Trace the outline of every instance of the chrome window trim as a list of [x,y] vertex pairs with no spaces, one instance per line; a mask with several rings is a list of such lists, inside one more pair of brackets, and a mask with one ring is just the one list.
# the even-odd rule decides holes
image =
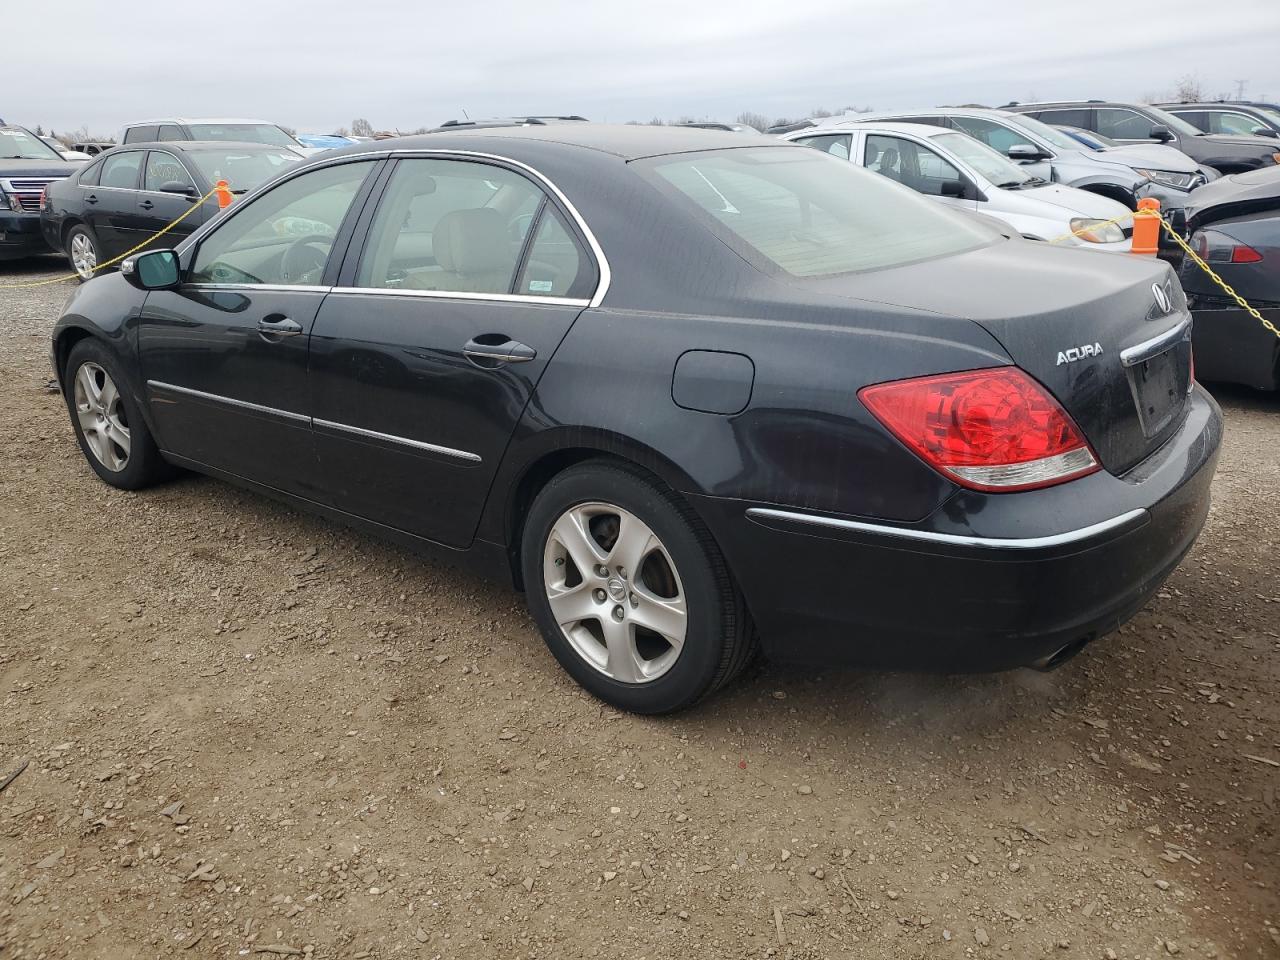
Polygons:
[[549,297],[545,297],[523,294],[500,294],[454,291],[440,291],[394,288],[346,287],[336,286],[329,291],[335,295],[384,295],[400,297],[423,297],[433,299],[451,299],[498,302],[511,302],[581,307],[587,307],[590,303],[588,299]]
[[394,443],[425,451],[444,455],[474,463],[481,463],[482,459],[478,454],[389,434],[313,417],[312,423],[316,426],[352,434],[358,436]]
[[240,283],[194,282],[180,284],[179,290],[195,290],[200,291],[215,290],[228,290],[232,291],[245,290],[261,292],[296,292],[329,293],[333,291],[334,287],[320,285],[258,284]]
[[447,456],[468,462],[478,464],[483,462],[481,456],[474,453],[327,420],[315,418],[306,415],[155,380],[147,380],[148,388],[162,390],[230,406],[235,408],[274,416],[315,427],[320,427],[364,437],[394,443],[415,449]]
[[252,411],[281,417],[292,421],[311,424],[311,418],[302,414],[210,393],[195,389],[149,379],[146,386],[153,389],[159,389]]
[[1132,367],[1149,359],[1181,340],[1190,336],[1192,325],[1192,318],[1189,313],[1176,325],[1163,333],[1121,351],[1120,358],[1123,367]]
[[194,200],[198,198],[199,194],[194,198],[189,195],[168,193],[156,190],[149,190],[145,188],[147,168],[149,164],[151,153],[162,153],[172,158],[176,164],[184,170],[193,189],[198,189],[195,178],[183,160],[174,153],[169,150],[157,148],[147,150],[147,158],[143,164],[141,183],[136,192],[159,196],[171,197],[176,196]]
[[869,533],[908,540],[965,547],[981,547],[1010,550],[1033,550],[1073,544],[1133,524],[1149,515],[1146,509],[1138,508],[1094,524],[1057,534],[1026,538],[991,538],[943,533],[835,518],[785,510],[757,507],[746,510],[746,517],[790,521],[796,523],[855,532]]

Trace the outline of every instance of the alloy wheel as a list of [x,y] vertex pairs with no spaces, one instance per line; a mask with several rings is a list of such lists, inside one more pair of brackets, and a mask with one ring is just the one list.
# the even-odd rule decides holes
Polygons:
[[104,467],[113,472],[120,472],[127,466],[131,447],[131,434],[120,392],[111,378],[101,366],[92,362],[85,362],[79,367],[74,380],[74,400],[76,415],[87,447]]
[[572,649],[596,670],[616,681],[631,684],[649,683],[664,675],[676,663],[685,642],[688,620],[686,597],[671,555],[650,527],[629,511],[606,502],[579,503],[563,513],[552,527],[544,547],[543,580],[551,612]]
[[86,280],[93,278],[97,264],[97,252],[92,240],[85,232],[76,232],[71,239],[70,248],[70,259],[74,270],[81,279]]

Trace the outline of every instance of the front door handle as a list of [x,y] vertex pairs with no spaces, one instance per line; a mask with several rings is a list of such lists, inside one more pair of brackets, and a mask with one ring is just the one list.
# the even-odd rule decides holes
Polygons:
[[90,194],[85,197],[85,202],[89,204],[95,204],[99,201],[95,194]]
[[257,330],[263,338],[273,342],[279,339],[295,336],[303,332],[302,326],[290,318],[277,314],[272,314],[258,321]]
[[485,334],[467,341],[463,348],[463,356],[478,366],[487,367],[502,363],[519,363],[531,361],[536,358],[536,352],[532,347],[501,334]]
[[153,202],[149,200],[144,200],[139,203],[140,208],[147,210],[151,210],[154,206]]

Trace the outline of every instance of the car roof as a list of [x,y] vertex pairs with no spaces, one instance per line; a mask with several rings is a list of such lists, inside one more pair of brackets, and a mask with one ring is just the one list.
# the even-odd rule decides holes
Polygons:
[[892,122],[894,118],[917,116],[972,116],[997,118],[1007,116],[1012,112],[1002,109],[979,107],[939,107],[902,110],[889,110],[841,115],[820,120],[816,126],[843,126],[855,124],[863,124],[869,121],[884,122]]
[[1030,108],[1077,107],[1107,107],[1114,106],[1140,109],[1154,106],[1154,104],[1124,101],[1115,101],[1096,99],[1089,99],[1085,100],[1051,101],[1023,102],[1010,102],[1001,108],[1013,112],[1017,112]]
[[266,120],[245,118],[230,118],[210,117],[204,118],[165,117],[161,118],[135,121],[124,124],[125,128],[165,123],[190,125],[194,123],[209,124],[255,124],[279,126],[276,122]]
[[[455,128],[376,142],[375,150],[424,150],[455,146],[461,148],[470,141],[492,142],[496,140],[535,141],[587,149],[631,160],[652,156],[728,148],[790,147],[790,143],[772,138],[745,138],[738,133],[687,127],[639,125],[614,125],[577,122],[551,125]],[[370,144],[358,144],[346,149],[352,152],[369,152]]]
[[169,152],[186,152],[209,148],[224,149],[230,148],[286,151],[296,155],[297,151],[287,146],[248,141],[208,140],[185,140],[181,141],[142,141],[123,144],[113,148],[112,153],[118,152],[122,153],[142,149],[162,149]]
[[[964,132],[936,125],[907,122],[881,121],[863,121],[855,124],[849,123],[841,126],[848,128],[856,126],[859,130],[865,132],[865,128],[872,130],[921,137],[932,137],[939,134],[955,134]],[[798,139],[807,136],[834,136],[830,128],[811,127],[786,134],[784,138],[790,140]],[[850,130],[842,130],[842,132],[853,132]]]

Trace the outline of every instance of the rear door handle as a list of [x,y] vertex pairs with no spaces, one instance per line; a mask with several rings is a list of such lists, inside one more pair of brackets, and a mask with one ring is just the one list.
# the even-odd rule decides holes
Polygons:
[[258,321],[257,330],[263,338],[272,341],[297,335],[303,332],[302,326],[288,317],[274,313]]
[[536,358],[536,352],[532,347],[501,334],[485,334],[467,341],[463,348],[463,355],[469,360],[478,365],[486,366],[497,363],[519,363],[531,361]]
[[144,200],[139,203],[140,208],[147,210],[151,210],[154,206],[153,202],[149,200]]
[[91,204],[95,204],[99,201],[95,194],[90,194],[85,197],[85,202]]

